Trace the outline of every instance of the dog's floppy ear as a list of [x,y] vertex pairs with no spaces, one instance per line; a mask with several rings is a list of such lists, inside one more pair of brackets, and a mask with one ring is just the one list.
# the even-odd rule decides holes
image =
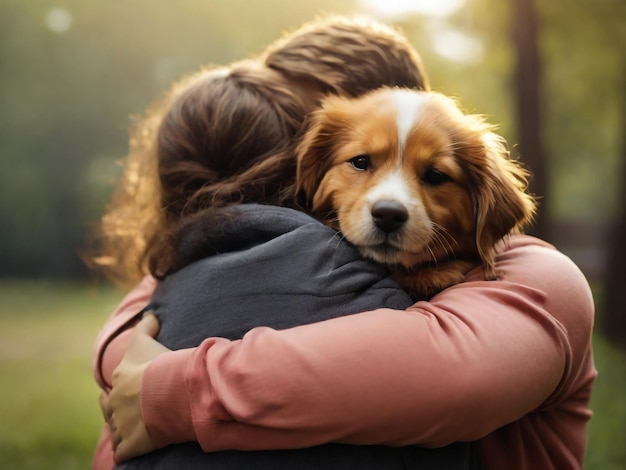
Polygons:
[[323,110],[317,110],[309,116],[308,121],[306,125],[308,129],[302,138],[297,148],[296,192],[298,201],[305,209],[312,210],[313,200],[314,195],[325,172],[324,158],[321,157],[328,152],[328,143],[322,141],[323,137],[324,117]]
[[332,206],[329,194],[320,194],[320,184],[328,170],[333,164],[333,152],[338,142],[341,126],[337,123],[342,119],[337,115],[338,111],[331,105],[336,101],[340,101],[340,98],[332,97],[325,100],[322,108],[312,113],[308,118],[307,129],[297,148],[297,165],[296,192],[299,203],[308,210],[316,212],[324,210],[330,210]]
[[526,193],[529,174],[517,161],[511,159],[503,138],[490,131],[483,131],[478,138],[479,145],[471,146],[469,162],[472,162],[470,172],[472,176],[470,182],[475,204],[476,244],[488,278],[495,278],[493,248],[498,241],[510,233],[516,232],[523,226],[532,221],[536,208],[535,198]]

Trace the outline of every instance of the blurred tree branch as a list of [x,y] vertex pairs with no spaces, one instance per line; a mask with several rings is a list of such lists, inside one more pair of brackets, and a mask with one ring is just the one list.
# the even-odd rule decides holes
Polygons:
[[537,44],[538,27],[537,16],[533,0],[513,0],[513,34],[517,61],[515,73],[515,91],[518,117],[517,121],[519,144],[522,158],[532,172],[533,176],[530,186],[530,192],[540,197],[541,209],[536,216],[534,226],[529,232],[542,238],[549,238],[548,217],[546,211],[548,195],[548,180],[546,160],[541,131],[542,127],[541,90],[541,64]]
[[622,76],[621,111],[622,160],[620,186],[615,222],[609,236],[609,243],[606,278],[606,309],[601,328],[604,334],[609,337],[612,341],[623,348],[626,348],[626,60],[622,55]]

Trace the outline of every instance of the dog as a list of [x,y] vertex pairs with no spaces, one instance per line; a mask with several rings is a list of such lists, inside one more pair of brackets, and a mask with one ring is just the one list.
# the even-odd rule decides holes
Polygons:
[[303,206],[325,223],[335,228],[366,257],[388,265],[392,274],[414,299],[428,299],[441,290],[463,281],[468,271],[482,264],[487,279],[495,279],[494,247],[500,240],[531,222],[536,208],[535,199],[526,192],[529,174],[517,161],[511,159],[504,140],[482,116],[463,113],[455,100],[440,93],[399,88],[381,88],[357,98],[333,96],[324,100],[320,109],[310,114],[308,126],[297,148],[297,173],[296,190]]

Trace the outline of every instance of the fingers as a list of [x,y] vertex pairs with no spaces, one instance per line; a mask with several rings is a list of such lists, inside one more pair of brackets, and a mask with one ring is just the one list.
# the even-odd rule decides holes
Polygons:
[[107,393],[103,392],[100,395],[99,399],[99,403],[101,411],[103,415],[105,422],[109,423],[112,414],[111,410],[109,406],[109,398]]
[[[120,428],[112,427],[111,432],[111,441],[114,453],[113,458],[116,463],[121,463],[138,456],[154,451],[156,448],[149,437],[142,419],[136,419],[129,424],[120,422]],[[115,415],[111,421],[115,422]]]
[[111,440],[113,448],[116,452],[122,440],[122,436],[121,434],[115,426],[114,422],[112,421],[110,425],[111,433]]
[[130,451],[127,448],[126,441],[123,441],[114,446],[114,454],[113,458],[115,463],[119,464],[139,455],[143,455],[143,453],[135,451],[136,452]]
[[159,322],[156,316],[152,313],[146,313],[136,327],[136,331],[146,334],[154,338],[157,336],[160,328]]
[[169,350],[153,338],[159,333],[159,321],[153,314],[147,314],[136,326],[131,336],[124,356],[112,374],[112,388],[108,396],[100,396],[100,402],[103,413],[111,431],[111,440],[114,451],[114,460],[119,463],[155,449],[147,433],[141,412],[141,379],[146,369],[155,357]]
[[160,354],[170,350],[164,346],[155,339],[158,334],[160,327],[159,321],[154,314],[148,313],[142,319],[136,326],[130,337],[126,352],[120,364],[113,373],[113,384],[115,387],[116,379],[116,373],[119,380],[119,373],[121,369],[138,367],[147,362],[151,361]]
[[112,419],[112,424],[110,425],[111,431],[111,441],[114,453],[114,461],[118,464],[123,462],[134,456],[126,452],[126,447],[124,438],[121,432],[117,429]]
[[[110,431],[110,437],[113,449],[117,456],[120,453],[119,458],[123,458],[124,454],[119,452],[118,450],[123,439],[121,434],[116,426],[114,414],[109,402],[109,397],[107,393],[101,392],[99,399],[99,403],[104,419],[108,426]],[[116,460],[119,464],[122,460]]]

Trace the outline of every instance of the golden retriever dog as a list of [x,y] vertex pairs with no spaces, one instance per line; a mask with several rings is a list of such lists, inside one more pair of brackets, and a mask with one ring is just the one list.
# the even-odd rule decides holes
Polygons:
[[298,147],[297,190],[307,208],[325,223],[335,228],[367,257],[388,265],[393,275],[414,298],[428,298],[445,288],[462,281],[469,270],[482,264],[487,279],[495,279],[494,247],[504,237],[521,229],[534,215],[535,201],[526,191],[528,174],[509,154],[504,139],[497,135],[482,116],[463,113],[454,100],[440,93],[396,88],[381,88],[358,98],[330,97],[311,115],[308,129]]

